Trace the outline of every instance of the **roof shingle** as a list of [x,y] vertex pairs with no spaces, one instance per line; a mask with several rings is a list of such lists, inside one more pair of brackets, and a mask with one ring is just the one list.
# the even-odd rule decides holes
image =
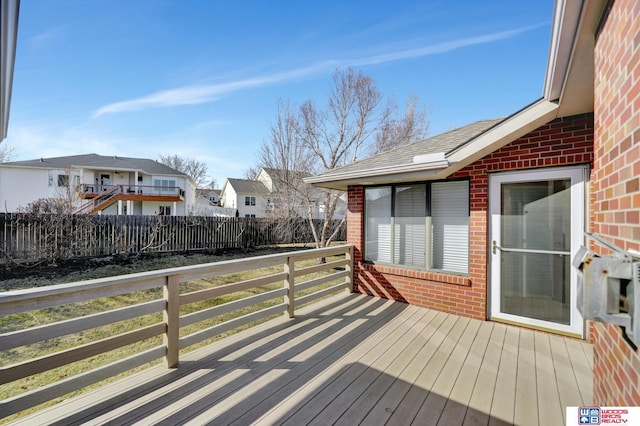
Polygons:
[[67,167],[74,166],[88,168],[123,170],[138,170],[148,174],[188,176],[188,175],[157,161],[149,159],[113,156],[104,156],[96,154],[84,154],[71,156],[45,158],[30,160],[18,161],[3,163],[3,165],[9,166],[30,167],[52,169],[63,169]]

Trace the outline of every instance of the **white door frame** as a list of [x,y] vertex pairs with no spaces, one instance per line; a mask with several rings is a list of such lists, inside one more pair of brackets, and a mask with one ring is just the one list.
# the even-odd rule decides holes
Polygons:
[[488,288],[490,295],[490,318],[517,323],[543,329],[554,330],[563,333],[584,336],[584,321],[577,308],[577,271],[572,266],[570,272],[570,325],[565,325],[501,312],[501,283],[500,250],[494,250],[493,246],[501,247],[501,184],[510,183],[563,179],[571,179],[571,227],[570,260],[574,258],[580,246],[584,244],[586,194],[585,188],[588,177],[588,166],[572,166],[493,173],[489,175],[489,223],[488,256],[490,260],[490,278]]

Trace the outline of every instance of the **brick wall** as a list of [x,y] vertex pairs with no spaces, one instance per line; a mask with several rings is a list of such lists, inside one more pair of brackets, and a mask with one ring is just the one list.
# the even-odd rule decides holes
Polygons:
[[[594,147],[594,170],[591,183],[595,214],[592,230],[622,248],[640,250],[640,29],[640,2],[636,0],[616,0],[598,35],[595,50],[594,113],[595,128]],[[620,327],[597,323],[592,329],[594,333],[594,403],[599,405],[620,406],[640,406],[640,354],[623,340]],[[593,245],[592,249],[599,252],[606,252],[604,248]]]
[[348,192],[348,242],[355,245],[355,287],[357,291],[479,319],[485,319],[487,308],[487,239],[488,173],[511,170],[591,163],[593,143],[593,116],[589,114],[555,120],[461,170],[451,177],[466,177],[470,179],[470,251],[469,274],[465,276],[362,263],[364,187],[351,185]]

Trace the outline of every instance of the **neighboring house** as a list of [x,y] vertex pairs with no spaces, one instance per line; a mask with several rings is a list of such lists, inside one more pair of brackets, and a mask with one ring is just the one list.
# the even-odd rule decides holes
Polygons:
[[236,208],[225,208],[220,206],[220,200],[221,190],[203,189],[196,189],[196,201],[191,214],[198,216],[231,217],[235,217],[237,212]]
[[[275,217],[284,209],[291,211],[303,218],[307,218],[310,206],[313,219],[324,219],[323,190],[319,188],[306,184],[301,180],[307,176],[297,172],[291,172],[270,168],[261,168],[257,174],[255,180],[239,179],[226,179],[221,195],[221,205],[227,208],[237,209],[239,217]],[[343,219],[346,211],[346,202],[340,197],[333,219]],[[290,190],[285,187],[291,183],[297,190]]]
[[[587,243],[584,231],[594,231],[623,249],[640,251],[640,55],[640,2],[634,0],[556,1],[550,53],[542,99],[503,119],[482,121],[306,179],[309,184],[348,191],[348,242],[355,245],[354,277],[357,291],[416,304],[479,319],[487,319],[590,339],[594,344],[594,405],[615,406],[640,406],[640,356],[637,349],[626,341],[619,325],[584,321],[577,308],[577,270],[570,264],[580,246]],[[606,249],[590,243],[594,251],[607,253]]]
[[55,198],[68,200],[73,207],[75,213],[83,214],[136,215],[188,215],[195,202],[195,186],[193,180],[187,175],[154,160],[92,154],[10,162],[0,164],[0,202],[4,211],[14,212],[41,198]]
[[220,204],[220,200],[221,190],[217,189],[203,189],[196,189],[196,194],[199,202],[203,199],[211,205],[213,206],[217,206]]
[[222,206],[228,209],[237,209],[237,217],[268,217],[272,211],[273,207],[271,200],[271,191],[265,186],[263,182],[254,180],[227,178],[223,186],[221,194],[220,202]]

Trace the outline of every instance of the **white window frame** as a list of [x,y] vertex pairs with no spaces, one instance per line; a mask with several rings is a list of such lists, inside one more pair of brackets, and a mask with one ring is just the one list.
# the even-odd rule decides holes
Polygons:
[[[424,182],[366,187],[363,207],[364,225],[364,261],[391,265],[403,268],[428,270],[468,276],[469,272],[470,210],[470,182],[467,178],[442,181]],[[397,219],[397,188],[417,186],[425,185],[424,226],[415,220],[401,223]],[[385,210],[384,203],[378,206],[381,210],[376,211],[379,224],[377,230],[371,233],[368,228],[370,226],[368,205],[367,192],[376,189],[390,189],[390,193],[384,197],[389,198],[390,208]],[[414,264],[400,262],[399,250],[396,246],[399,242],[406,243],[406,234],[404,239],[397,233],[402,231],[399,226],[407,226],[411,229],[425,233],[407,242],[414,246],[406,249],[414,252]],[[434,205],[434,201],[446,199],[433,192],[445,189],[458,195],[452,201],[452,210]],[[424,244],[424,259],[415,256],[415,249]],[[453,248],[454,252],[452,261],[441,261]],[[436,253],[434,238],[440,238],[439,245],[443,251]],[[378,241],[382,232],[382,238],[389,239],[388,248],[383,242]],[[368,238],[376,238],[376,247],[368,243]],[[368,255],[370,250],[382,250],[372,256]],[[385,221],[385,211],[390,212],[389,220]],[[451,219],[443,222],[443,218]]]
[[245,206],[255,206],[256,204],[256,197],[254,196],[245,196]]

